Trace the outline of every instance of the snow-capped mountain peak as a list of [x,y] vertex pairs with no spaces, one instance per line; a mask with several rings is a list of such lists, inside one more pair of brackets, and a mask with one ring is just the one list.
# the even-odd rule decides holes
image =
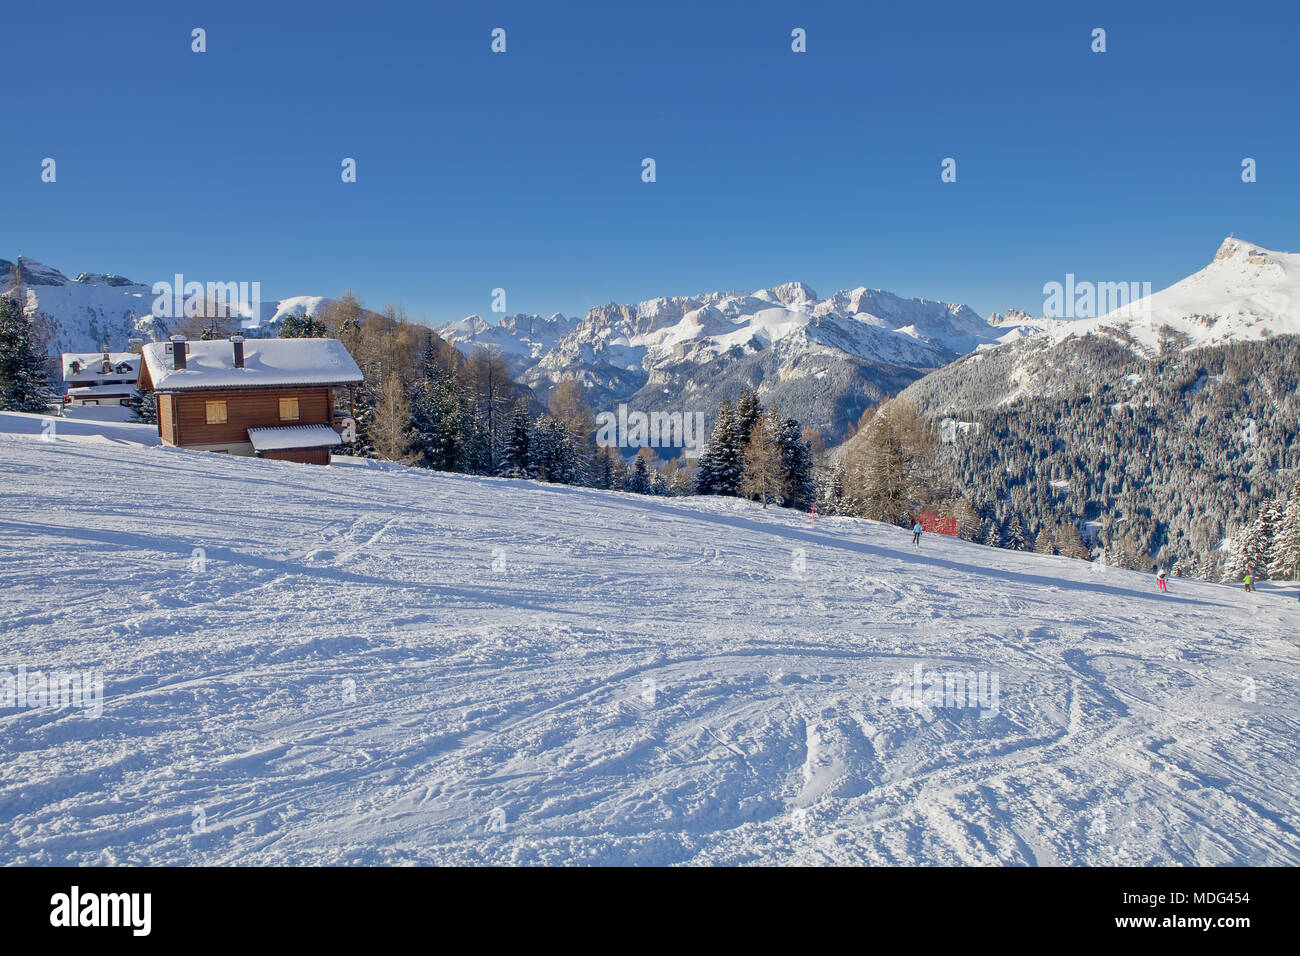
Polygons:
[[1273,251],[1235,237],[1225,239],[1208,265],[1171,286],[1095,318],[1063,323],[1052,332],[1057,340],[1091,332],[1118,336],[1149,352],[1158,350],[1161,338],[1173,334],[1185,337],[1185,345],[1192,347],[1287,334],[1300,334],[1300,254]]

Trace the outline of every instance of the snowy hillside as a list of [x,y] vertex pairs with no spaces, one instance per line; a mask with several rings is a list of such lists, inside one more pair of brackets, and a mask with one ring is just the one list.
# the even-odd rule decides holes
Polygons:
[[[139,283],[118,275],[83,273],[71,280],[58,270],[24,257],[20,259],[25,310],[48,316],[53,322],[50,355],[66,352],[98,351],[105,346],[114,351],[125,351],[129,339],[136,336],[150,342],[165,339],[179,324],[178,320],[154,316],[153,307],[157,297],[148,283]],[[265,301],[258,304],[256,323],[252,314],[243,316],[246,335],[275,334],[279,322],[287,315],[313,315],[323,310],[330,300],[320,296],[298,296],[276,301]],[[13,263],[0,259],[0,292],[8,291]]]
[[[108,437],[59,431],[42,441],[40,418],[0,413],[0,585],[0,672],[103,671],[102,715],[27,706],[0,708],[0,863],[1198,863],[1300,864],[1296,596],[1174,580],[1162,596],[1151,576],[926,536],[918,552],[904,531],[863,520],[809,518],[732,499],[665,499],[405,469],[344,459],[328,469],[151,447],[148,427],[117,426]],[[942,674],[972,675],[965,706],[921,692]]]

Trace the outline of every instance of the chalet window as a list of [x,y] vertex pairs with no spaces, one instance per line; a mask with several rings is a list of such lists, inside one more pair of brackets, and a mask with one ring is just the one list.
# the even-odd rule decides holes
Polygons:
[[279,416],[281,420],[299,420],[299,402],[298,398],[279,398]]
[[206,401],[206,424],[223,424],[227,422],[227,403],[223,400],[219,401]]

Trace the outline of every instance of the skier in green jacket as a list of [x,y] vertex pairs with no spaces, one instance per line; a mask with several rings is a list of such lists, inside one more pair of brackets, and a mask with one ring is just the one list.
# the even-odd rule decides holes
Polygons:
[[1254,591],[1253,582],[1254,584],[1254,578],[1251,572],[1247,571],[1243,578],[1244,590],[1248,592]]

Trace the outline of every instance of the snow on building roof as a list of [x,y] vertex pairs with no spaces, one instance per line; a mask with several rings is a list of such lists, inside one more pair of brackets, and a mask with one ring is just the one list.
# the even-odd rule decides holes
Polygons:
[[110,384],[79,386],[67,389],[67,394],[74,397],[93,397],[99,395],[131,395],[135,390],[135,384],[131,382],[125,382],[118,384]]
[[339,445],[342,441],[338,433],[327,424],[265,427],[252,427],[247,430],[250,441],[256,451],[328,447]]
[[[101,351],[85,353],[61,353],[61,365],[64,382],[90,382],[104,376],[102,369],[105,353]],[[107,352],[111,367],[109,375],[128,374],[134,376],[138,370],[141,355],[130,352]],[[120,364],[129,366],[129,372],[119,374],[116,370]],[[78,370],[73,372],[72,365],[76,363]]]
[[186,341],[186,369],[175,369],[170,341],[144,345],[143,353],[146,367],[153,387],[161,391],[193,389],[298,385],[337,385],[362,383],[362,373],[342,343],[335,339],[296,338],[292,339],[245,339],[244,344],[245,365],[241,369],[234,366],[234,346],[230,340]]

